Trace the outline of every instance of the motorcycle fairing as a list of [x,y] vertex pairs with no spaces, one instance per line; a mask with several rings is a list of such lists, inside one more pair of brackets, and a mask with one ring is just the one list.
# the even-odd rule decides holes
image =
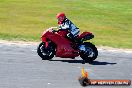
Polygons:
[[67,58],[73,58],[77,56],[79,56],[78,50],[74,50],[71,46],[72,42],[71,42],[66,38],[62,35],[60,35],[66,31],[61,31],[61,33],[57,32],[59,33],[54,33],[50,31],[46,31],[48,32],[43,33],[42,37],[41,37],[43,42],[48,42],[44,40],[46,39],[44,38],[49,39],[53,42],[54,42],[57,47],[56,50],[56,55],[57,57],[61,57],[64,58],[62,57]]

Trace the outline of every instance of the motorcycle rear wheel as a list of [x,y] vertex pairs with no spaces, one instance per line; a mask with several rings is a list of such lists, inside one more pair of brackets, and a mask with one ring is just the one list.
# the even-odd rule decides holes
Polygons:
[[45,47],[45,43],[43,42],[41,42],[38,47],[37,50],[38,55],[43,59],[41,60],[50,60],[54,57],[55,53],[55,48],[53,44],[52,43],[52,42],[49,43],[47,48]]
[[98,51],[96,47],[95,48],[95,44],[94,46],[93,44],[89,42],[86,42],[82,44],[85,45],[86,51],[81,51],[80,53],[80,57],[86,62],[91,63],[96,59],[98,55]]

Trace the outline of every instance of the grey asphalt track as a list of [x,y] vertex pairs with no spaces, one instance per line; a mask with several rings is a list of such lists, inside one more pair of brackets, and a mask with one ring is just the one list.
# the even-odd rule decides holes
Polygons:
[[[128,79],[132,80],[132,53],[128,53],[121,51],[118,52],[116,51],[99,50],[99,55],[97,59],[95,60],[93,64],[86,63],[84,64],[80,57],[77,57],[76,60],[55,57],[52,61],[42,61],[40,57],[37,55],[36,50],[37,45],[25,45],[5,44],[1,43],[0,46],[0,88],[82,88],[79,83],[78,80],[79,76],[81,76],[81,68],[84,67],[86,72],[87,71],[88,71],[90,80],[91,79]],[[118,86],[114,87],[115,86],[109,87],[105,86],[101,87],[95,86],[89,86],[85,88],[132,88],[132,86],[126,86],[122,87]]]

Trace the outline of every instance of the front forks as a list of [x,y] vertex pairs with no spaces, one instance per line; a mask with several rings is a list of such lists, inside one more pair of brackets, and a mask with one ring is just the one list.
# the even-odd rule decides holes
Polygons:
[[46,43],[45,44],[45,48],[47,48],[49,44],[46,37],[42,37],[42,42]]

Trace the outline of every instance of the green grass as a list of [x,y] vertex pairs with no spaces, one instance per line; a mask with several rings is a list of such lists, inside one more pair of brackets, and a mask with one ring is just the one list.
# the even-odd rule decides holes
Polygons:
[[0,0],[0,39],[11,40],[35,41],[40,41],[40,36],[44,29],[48,28],[52,26],[57,26],[57,21],[55,17],[55,15],[59,12],[65,12],[68,18],[72,20],[80,29],[82,32],[85,31],[89,31],[95,33],[95,38],[91,41],[94,43],[99,46],[101,45],[106,46],[108,46],[120,48],[132,48],[132,1],[130,0]]

